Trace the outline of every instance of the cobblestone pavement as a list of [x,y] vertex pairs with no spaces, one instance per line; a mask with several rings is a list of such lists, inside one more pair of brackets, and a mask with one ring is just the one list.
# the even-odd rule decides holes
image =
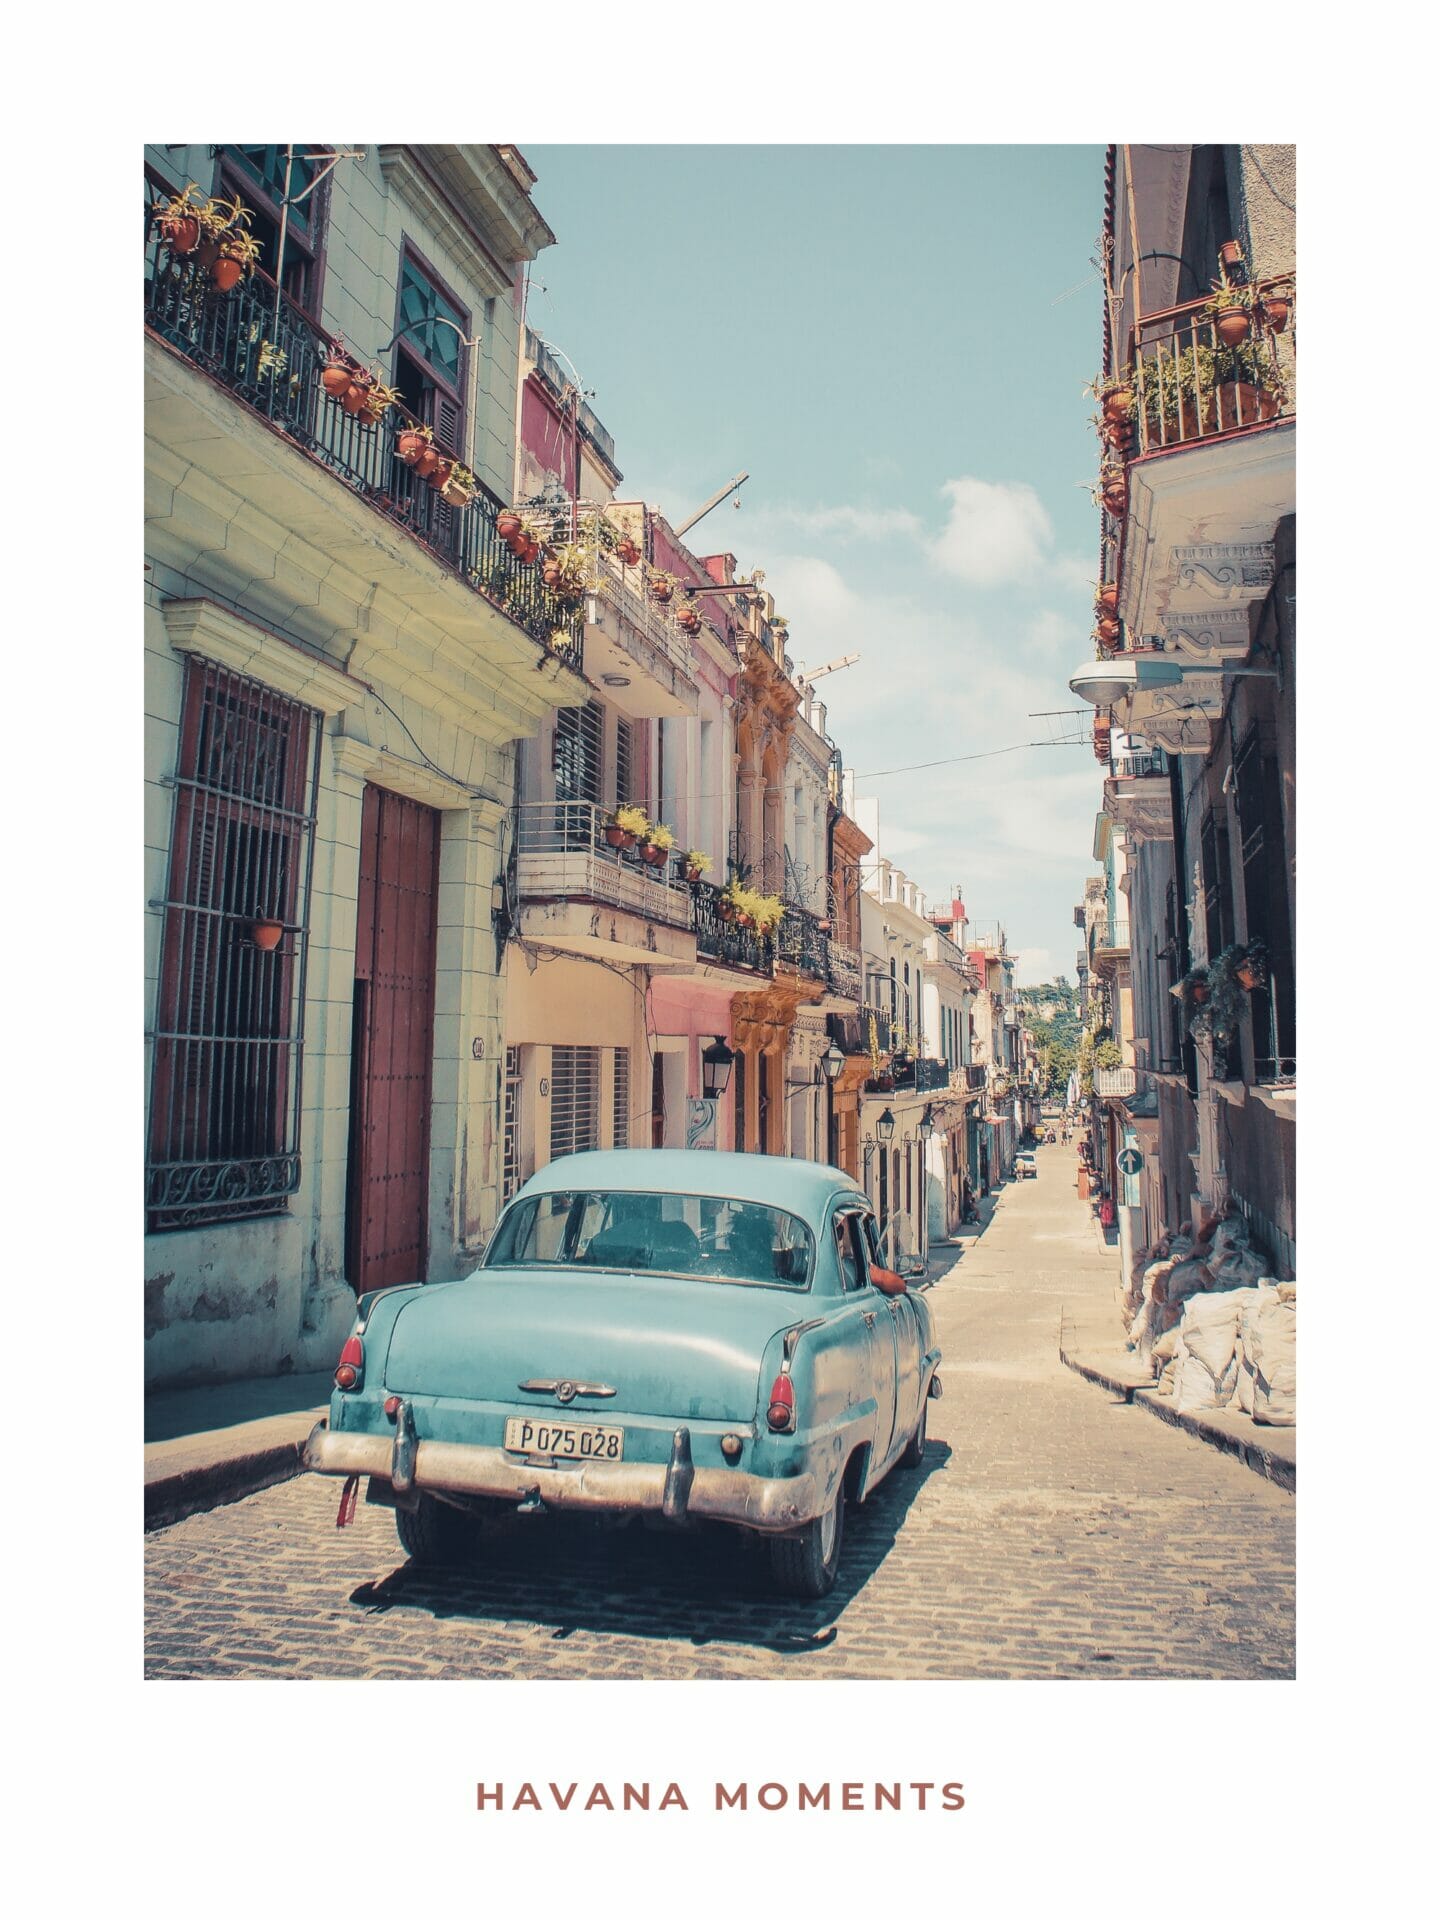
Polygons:
[[580,1520],[509,1521],[465,1571],[423,1572],[403,1559],[389,1512],[361,1503],[351,1529],[334,1529],[339,1482],[309,1475],[147,1536],[146,1671],[150,1677],[917,1678],[1264,1678],[1294,1674],[1294,1500],[1234,1460],[1079,1379],[1056,1358],[1062,1301],[1109,1296],[1116,1268],[1073,1189],[1074,1152],[1061,1146],[1040,1151],[1040,1178],[1004,1188],[989,1226],[930,1291],[944,1351],[945,1398],[931,1403],[927,1460],[919,1474],[896,1469],[871,1499],[849,1515],[840,1583],[824,1603],[781,1599],[770,1592],[764,1556],[727,1535],[602,1531]]

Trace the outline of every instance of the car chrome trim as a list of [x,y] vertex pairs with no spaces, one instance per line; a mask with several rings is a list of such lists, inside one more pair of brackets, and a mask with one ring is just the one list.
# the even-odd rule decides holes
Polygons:
[[517,1383],[520,1391],[552,1393],[562,1405],[567,1405],[578,1397],[610,1398],[615,1396],[617,1388],[606,1384],[558,1379],[531,1379]]
[[826,1324],[824,1317],[815,1317],[795,1324],[784,1331],[783,1350],[782,1374],[790,1371],[796,1345],[803,1334]]
[[[412,1472],[417,1490],[497,1498],[516,1503],[538,1496],[549,1510],[664,1512],[667,1481],[672,1489],[672,1506],[679,1504],[687,1463],[677,1461],[674,1441],[668,1463],[590,1461],[544,1469],[510,1459],[498,1448],[420,1439]],[[773,1478],[742,1472],[731,1466],[695,1467],[691,1461],[689,1487],[681,1510],[688,1517],[729,1521],[768,1533],[790,1532],[821,1515],[834,1490],[812,1473]],[[304,1448],[303,1463],[308,1470],[329,1475],[361,1474],[391,1482],[393,1451],[389,1435],[330,1430],[322,1420],[313,1430]]]

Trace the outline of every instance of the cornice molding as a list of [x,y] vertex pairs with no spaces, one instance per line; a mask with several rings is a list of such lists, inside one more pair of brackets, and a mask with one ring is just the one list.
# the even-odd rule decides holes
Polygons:
[[259,681],[283,695],[334,716],[366,699],[368,690],[363,683],[249,619],[241,617],[202,597],[162,601],[161,611],[170,643],[178,652],[194,652]]
[[332,754],[337,771],[355,781],[379,786],[440,810],[474,809],[478,802],[474,792],[421,764],[412,762],[368,742],[340,733],[332,738]]
[[380,164],[387,186],[405,201],[429,231],[457,263],[484,299],[507,297],[513,284],[481,238],[437,187],[410,147],[384,144],[378,148]]

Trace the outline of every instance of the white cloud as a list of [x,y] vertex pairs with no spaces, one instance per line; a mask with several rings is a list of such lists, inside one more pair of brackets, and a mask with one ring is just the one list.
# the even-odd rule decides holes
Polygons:
[[975,587],[993,587],[1031,577],[1046,570],[1054,533],[1048,514],[1033,487],[1021,482],[989,482],[970,475],[946,481],[941,491],[949,503],[948,523],[929,548],[935,566]]
[[1020,948],[1016,958],[1016,984],[1023,986],[1033,986],[1047,984],[1053,980],[1059,970],[1055,965],[1050,949],[1033,947]]
[[777,510],[774,518],[811,535],[834,535],[851,538],[892,540],[900,536],[918,541],[923,537],[924,527],[918,516],[903,508],[870,508],[843,505],[808,509],[790,508]]

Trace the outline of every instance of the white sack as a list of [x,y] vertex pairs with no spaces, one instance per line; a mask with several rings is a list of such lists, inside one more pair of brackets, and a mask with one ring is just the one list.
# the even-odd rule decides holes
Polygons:
[[1240,1302],[1236,1293],[1199,1294],[1187,1301],[1178,1334],[1182,1359],[1176,1375],[1175,1396],[1177,1408],[1208,1409],[1225,1407],[1234,1392],[1239,1365],[1238,1342]]
[[1257,1424],[1288,1427],[1296,1425],[1296,1311],[1293,1284],[1283,1291],[1278,1287],[1261,1287],[1242,1307],[1240,1324],[1241,1366],[1249,1377],[1252,1416]]

